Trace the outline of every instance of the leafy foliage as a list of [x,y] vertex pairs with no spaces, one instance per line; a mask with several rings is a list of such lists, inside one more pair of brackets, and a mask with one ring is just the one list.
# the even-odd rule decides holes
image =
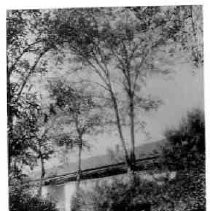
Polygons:
[[17,180],[14,185],[14,179],[13,182],[13,186],[10,187],[9,201],[9,205],[10,211],[38,211],[42,210],[51,211],[57,211],[55,204],[47,200],[39,198],[39,196],[33,195],[30,192],[28,188],[29,187],[21,187],[21,185]]
[[135,182],[127,180],[123,182],[123,179],[112,179],[111,181],[99,183],[94,186],[90,191],[85,190],[81,190],[73,199],[72,204],[72,210],[96,210],[105,211],[109,210],[115,211],[119,210],[126,211],[136,210],[138,206],[142,204],[151,204],[152,210],[163,211],[168,211],[181,210],[185,211],[194,210],[205,210],[205,199],[204,188],[205,178],[200,176],[191,175],[188,171],[188,174],[181,173],[177,174],[176,178],[171,180],[166,179],[164,183],[159,184],[154,181],[149,181],[136,178]]
[[61,131],[57,134],[55,136],[56,141],[60,147],[63,145],[69,148],[78,148],[78,168],[77,183],[78,187],[80,182],[81,166],[81,156],[83,148],[88,146],[88,142],[84,136],[91,133],[96,128],[100,126],[100,115],[96,105],[91,95],[86,93],[84,87],[80,88],[73,88],[64,82],[58,81],[51,85],[51,94],[55,101],[55,108],[60,110],[60,115],[61,122],[60,120]]
[[[9,165],[9,173],[10,185],[16,179],[22,180],[25,175],[23,170],[25,166],[32,168],[36,165],[38,160],[41,159],[43,173],[44,171],[44,160],[48,159],[53,152],[51,147],[46,143],[49,142],[49,138],[45,135],[40,135],[43,125],[44,124],[40,124],[41,120],[40,116],[41,106],[37,94],[33,89],[33,86],[30,80],[34,74],[46,71],[45,64],[43,60],[44,55],[51,49],[54,49],[55,47],[50,40],[46,41],[47,36],[46,32],[43,28],[44,25],[42,21],[44,19],[48,21],[40,10],[9,10],[7,13],[7,88],[8,128]],[[39,199],[32,198],[26,196],[27,199],[39,203]]]
[[100,120],[99,107],[95,103],[92,96],[86,92],[84,87],[79,88],[75,88],[70,86],[64,82],[58,81],[50,85],[52,86],[50,88],[51,95],[55,102],[54,109],[57,109],[57,113],[59,120],[58,120],[62,130],[59,136],[58,144],[60,145],[65,144],[70,146],[75,144],[78,145],[80,141],[79,139],[85,134],[91,133],[96,127],[100,126]]
[[204,170],[205,162],[205,130],[204,115],[201,110],[196,109],[188,113],[187,117],[185,117],[177,128],[168,130],[165,132],[165,136],[168,141],[168,143],[163,150],[164,156],[164,165],[168,168],[174,170],[196,170],[200,171]]
[[15,157],[16,162],[24,163],[26,165],[34,164],[35,159],[31,152],[38,128],[37,127],[36,120],[37,112],[39,108],[39,104],[37,101],[37,95],[31,90],[32,86],[29,82],[32,75],[35,73],[39,72],[37,67],[38,65],[43,66],[40,61],[45,54],[53,46],[46,46],[46,42],[44,41],[41,21],[42,17],[40,10],[9,10],[7,13],[7,95],[8,125],[9,159],[9,167],[13,166]]
[[[36,118],[38,110],[39,105],[36,103],[35,98],[33,95],[28,95],[26,99],[24,98],[20,98],[19,103],[21,103],[21,106],[15,107],[16,109],[15,113],[15,117],[13,120],[13,125],[12,129],[10,126],[8,133],[9,137],[9,156],[10,166],[11,168],[14,164],[16,169],[17,168],[21,169],[21,165],[27,165],[32,167],[35,163],[36,162],[36,158],[34,154],[32,153],[31,148],[32,150],[36,141],[38,129],[38,125],[36,124],[37,118]],[[9,114],[7,115],[11,115],[13,114]]]
[[197,67],[202,66],[203,64],[203,25],[202,6],[188,5],[190,6],[181,6],[173,7],[175,8],[171,11],[172,15],[173,26],[179,29],[172,35],[174,40],[182,45],[181,46],[181,47],[183,51],[187,54],[191,62]]

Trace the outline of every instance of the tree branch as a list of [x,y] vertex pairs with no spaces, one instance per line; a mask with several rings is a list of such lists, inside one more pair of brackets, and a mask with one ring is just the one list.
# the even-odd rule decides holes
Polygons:
[[[8,68],[8,72],[7,75],[8,73],[8,78],[10,78],[10,76],[12,73],[12,72],[17,64],[20,60],[23,55],[30,50],[31,47],[36,44],[42,41],[43,40],[38,40],[30,44],[29,45],[29,46],[24,49],[23,50],[20,54],[15,60],[13,64],[12,64],[10,68]],[[8,61],[8,58],[7,59]]]
[[24,81],[23,82],[23,83],[17,95],[17,99],[19,99],[20,95],[21,95],[24,88],[29,78],[35,69],[37,65],[42,57],[49,49],[48,47],[47,49],[46,49],[41,53],[40,54],[34,64],[29,71],[29,72]]

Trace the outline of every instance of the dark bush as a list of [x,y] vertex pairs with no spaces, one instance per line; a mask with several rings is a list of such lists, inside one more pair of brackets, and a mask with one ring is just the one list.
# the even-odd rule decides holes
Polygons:
[[204,170],[205,162],[205,129],[204,114],[200,109],[196,109],[190,112],[189,112],[187,116],[181,121],[177,128],[173,128],[165,131],[165,135],[167,142],[166,146],[163,150],[163,164],[167,169],[172,170],[192,170],[197,171]]
[[182,211],[201,210],[205,210],[205,179],[204,175],[185,174],[185,172],[181,172],[177,174],[175,179],[166,181],[160,184],[154,181],[148,181],[140,179],[136,179],[135,182],[131,181],[122,182],[122,179],[115,179],[111,182],[104,182],[96,184],[93,189],[88,191],[80,189],[80,190],[75,196],[72,201],[72,210],[75,211],[121,211],[133,211],[143,204],[146,205],[148,204],[151,205],[151,210],[160,211]]
[[9,189],[10,193],[9,194],[9,205],[10,211],[43,211],[41,210],[48,211],[58,211],[55,206],[55,204],[36,195],[34,195],[30,194],[30,192],[28,188],[17,185],[18,186],[11,186]]

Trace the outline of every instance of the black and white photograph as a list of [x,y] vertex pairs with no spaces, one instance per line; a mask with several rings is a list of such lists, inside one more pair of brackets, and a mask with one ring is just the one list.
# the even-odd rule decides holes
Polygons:
[[158,5],[156,6],[81,7],[22,9],[6,9],[6,28],[7,108],[8,187],[9,211],[206,211],[206,159],[204,94],[203,5]]

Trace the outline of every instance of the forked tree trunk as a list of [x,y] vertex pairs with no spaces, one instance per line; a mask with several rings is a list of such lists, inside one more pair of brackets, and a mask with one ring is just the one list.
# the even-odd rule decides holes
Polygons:
[[109,89],[110,91],[111,97],[113,104],[114,110],[116,121],[117,126],[119,135],[121,142],[122,146],[125,156],[125,161],[127,166],[127,170],[129,173],[132,169],[130,160],[126,146],[125,140],[122,132],[122,128],[120,119],[118,106],[116,98],[112,90],[111,85]]
[[[109,71],[106,65],[102,60],[103,65],[100,65],[100,63],[97,58],[96,56],[95,59],[95,60],[102,72],[104,73],[105,77],[98,71],[92,63],[86,58],[84,58],[87,62],[92,67],[94,71],[101,79],[104,83],[106,87],[106,90],[109,92],[112,102],[115,116],[117,129],[119,134],[119,136],[124,153],[125,157],[125,162],[127,166],[127,171],[130,172],[132,168],[131,165],[130,159],[126,145],[122,130],[122,127],[120,118],[118,105],[117,100],[112,87]],[[103,66],[104,64],[104,68]]]

